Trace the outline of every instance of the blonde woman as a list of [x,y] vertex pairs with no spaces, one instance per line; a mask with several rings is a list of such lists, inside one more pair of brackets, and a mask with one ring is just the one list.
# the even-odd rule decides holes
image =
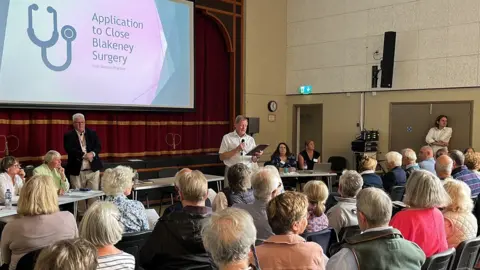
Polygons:
[[50,150],[45,154],[44,159],[44,164],[41,165],[35,168],[33,172],[34,175],[46,175],[52,177],[59,193],[59,194],[63,194],[68,191],[70,186],[65,175],[65,171],[61,164],[61,157],[60,153],[54,150]]
[[447,250],[448,246],[446,238],[444,219],[442,213],[438,208],[446,207],[450,203],[450,199],[439,178],[428,171],[424,170],[413,171],[406,185],[405,196],[403,202],[407,205],[406,209],[399,212],[392,218],[390,225],[400,231],[405,239],[409,240],[419,245],[422,249],[427,257]]
[[4,263],[9,264],[9,270],[15,270],[18,262],[22,256],[30,252],[49,245],[61,240],[75,238],[78,234],[76,221],[73,215],[69,212],[63,211],[59,211],[57,191],[52,178],[48,176],[33,176],[30,180],[26,182],[21,191],[17,211],[20,217],[7,223],[2,233],[1,240],[1,255]]
[[80,237],[85,239],[92,243],[97,248],[98,254],[98,269],[135,270],[135,259],[133,256],[118,249],[114,246],[122,239],[122,234],[124,229],[122,223],[119,222],[120,214],[117,208],[113,203],[98,201],[88,208],[79,226],[80,230]]
[[134,174],[132,168],[124,166],[118,166],[113,169],[106,169],[102,178],[102,189],[106,195],[105,200],[113,202],[117,207],[120,213],[120,221],[123,225],[126,233],[144,231],[150,228],[146,212],[143,204],[139,201],[131,200],[126,197],[131,194]]
[[456,248],[459,244],[465,240],[475,238],[477,234],[478,228],[477,221],[472,212],[474,206],[471,197],[471,191],[467,184],[461,181],[455,180],[445,182],[444,187],[451,199],[451,203],[443,210],[443,214],[445,223],[445,229],[449,248]]
[[90,270],[97,269],[97,251],[94,245],[87,241],[81,238],[64,240],[55,243],[48,247],[43,249],[38,258],[35,265],[35,270]]
[[328,228],[329,224],[328,222],[328,218],[325,213],[325,204],[328,197],[328,189],[326,185],[321,181],[313,180],[306,183],[304,187],[304,193],[307,197],[309,202],[308,211],[308,225],[306,229],[307,232],[317,232],[322,230]]
[[468,169],[478,174],[479,173],[480,163],[480,153],[467,153],[466,155],[465,153],[465,158],[464,165],[467,166]]
[[361,176],[362,176],[364,183],[363,188],[372,187],[383,189],[383,183],[381,177],[376,174],[375,170],[377,166],[377,160],[372,157],[365,156],[360,162],[359,171]]

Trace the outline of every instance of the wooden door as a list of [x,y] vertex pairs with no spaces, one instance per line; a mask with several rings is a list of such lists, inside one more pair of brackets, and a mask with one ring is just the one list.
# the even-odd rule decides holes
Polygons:
[[411,148],[417,151],[425,144],[425,137],[431,125],[430,107],[430,103],[392,103],[390,109],[390,119],[389,142],[389,151],[399,151],[405,148]]

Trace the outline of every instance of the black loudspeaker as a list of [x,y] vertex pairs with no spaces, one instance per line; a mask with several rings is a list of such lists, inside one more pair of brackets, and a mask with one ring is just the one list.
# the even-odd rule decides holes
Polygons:
[[396,32],[389,31],[391,32],[385,32],[384,38],[383,57],[381,64],[381,73],[382,71],[381,80],[381,87],[386,88],[391,88],[392,84],[394,65],[395,48],[396,40]]
[[248,119],[247,135],[248,134],[255,134],[259,133],[260,121],[260,119],[259,118],[255,118],[251,117],[246,119]]

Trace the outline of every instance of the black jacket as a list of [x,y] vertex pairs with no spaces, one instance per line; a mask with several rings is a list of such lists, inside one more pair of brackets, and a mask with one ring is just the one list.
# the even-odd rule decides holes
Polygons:
[[395,167],[389,172],[384,175],[382,181],[383,179],[383,186],[386,192],[390,193],[393,187],[396,186],[404,186],[406,183],[407,178],[406,177],[406,172],[400,167]]
[[[82,150],[78,136],[75,130],[71,130],[64,134],[64,148],[68,155],[68,160],[66,168],[66,175],[79,175],[82,164],[84,154]],[[87,146],[87,153],[92,151],[96,154],[90,165],[93,172],[97,171],[103,168],[103,165],[100,159],[99,155],[101,151],[101,145],[96,132],[86,128],[84,134]]]
[[150,237],[140,251],[140,266],[147,270],[164,269],[216,269],[213,262],[204,248],[201,237],[201,231],[202,221],[211,214],[211,208],[207,207],[202,207],[186,206],[180,211],[175,211],[159,219]]

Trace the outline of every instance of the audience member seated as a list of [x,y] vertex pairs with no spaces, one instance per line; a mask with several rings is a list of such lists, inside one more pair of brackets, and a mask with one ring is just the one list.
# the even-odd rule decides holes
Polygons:
[[449,155],[453,161],[453,166],[452,177],[455,179],[460,180],[466,183],[470,187],[473,197],[477,197],[480,192],[480,175],[479,175],[472,171],[467,168],[464,163],[465,161],[465,156],[461,151],[457,150],[452,150]]
[[464,153],[464,155],[468,154],[472,154],[476,152],[475,151],[474,148],[470,147],[468,148],[466,148],[463,153]]
[[106,196],[104,201],[111,201],[118,209],[120,213],[120,221],[123,225],[125,233],[138,232],[146,230],[149,230],[149,224],[146,212],[144,206],[140,201],[131,200],[126,197],[131,194],[134,174],[132,168],[124,166],[118,166],[113,169],[110,168],[105,170],[102,179],[102,189]]
[[359,226],[363,233],[346,239],[343,243],[340,251],[331,257],[327,264],[327,269],[335,270],[370,269],[384,270],[405,269],[420,269],[425,261],[425,255],[421,248],[416,244],[404,239],[398,230],[388,226],[392,212],[392,203],[388,195],[382,190],[375,188],[366,188],[359,192],[357,196],[357,213]]
[[179,269],[188,267],[194,265],[199,269],[211,269],[212,263],[203,245],[201,238],[201,223],[212,213],[211,208],[205,206],[205,200],[207,199],[208,187],[207,179],[199,170],[185,172],[179,175],[178,182],[179,193],[183,209],[172,212],[166,216],[162,216],[158,221],[150,237],[140,251],[140,265],[147,270],[156,269]]
[[360,175],[362,176],[363,180],[364,183],[363,188],[370,187],[375,187],[383,189],[383,183],[381,177],[376,174],[375,170],[377,166],[377,160],[371,157],[363,157],[359,165]]
[[49,150],[44,157],[44,164],[37,167],[33,170],[33,175],[45,175],[49,176],[53,179],[59,194],[63,194],[69,190],[70,186],[68,180],[65,175],[65,171],[61,164],[61,157],[60,153],[54,150]]
[[325,269],[327,259],[323,252],[322,248],[315,242],[308,242],[300,236],[304,231],[307,225],[308,207],[308,200],[306,195],[296,192],[285,192],[272,199],[268,204],[267,209],[268,221],[275,235],[270,236],[264,243],[256,248],[256,251],[261,269]]
[[209,252],[215,263],[220,270],[233,269],[251,269],[249,265],[249,252],[255,244],[256,238],[256,230],[251,216],[246,211],[236,208],[227,208],[223,210],[212,214],[210,218],[207,218],[203,225],[202,232],[202,238],[205,249]]
[[98,262],[97,261],[97,250],[93,244],[88,241],[81,238],[74,239],[59,241],[43,249],[36,261],[35,270],[92,270],[97,269]]
[[254,201],[253,190],[250,182],[251,172],[250,168],[246,165],[242,163],[237,163],[229,168],[227,174],[227,179],[230,186],[223,188],[222,192],[218,193],[213,202],[212,207],[213,211],[219,211],[231,206],[234,204],[252,204]]
[[406,175],[406,179],[408,179],[408,178],[413,171],[418,170],[421,168],[419,166],[416,162],[417,158],[415,151],[409,148],[405,149],[404,150],[402,156],[402,165],[404,168]]
[[[163,212],[162,217],[169,215],[172,212],[177,211],[181,211],[183,207],[181,202],[175,202],[175,203],[167,207]],[[177,195],[179,191],[179,184],[178,182],[181,175],[188,172],[191,172],[192,170],[188,168],[183,168],[175,174],[174,185],[174,187],[177,193]],[[212,207],[212,203],[213,199],[211,201],[208,197],[205,202],[205,206],[208,207]],[[211,196],[210,192],[214,193],[213,189],[209,189],[209,195],[208,193],[209,198]],[[176,198],[180,199],[179,195],[176,196],[178,197]]]
[[404,198],[404,202],[408,207],[397,213],[391,220],[390,225],[399,230],[406,239],[416,243],[421,247],[427,257],[429,257],[437,253],[447,250],[448,246],[446,238],[444,221],[442,213],[438,208],[444,207],[448,205],[450,200],[440,180],[433,174],[425,170],[418,170],[413,172],[406,185],[406,189]]
[[32,251],[42,248],[60,240],[75,238],[78,234],[77,224],[73,215],[69,212],[59,211],[57,190],[51,177],[38,175],[31,178],[22,188],[18,202],[17,213],[21,216],[7,223],[3,230],[1,238],[1,254],[3,263],[9,264],[9,270],[15,270],[18,262],[22,256]]
[[107,269],[130,270],[135,270],[135,258],[130,254],[124,252],[116,248],[114,245],[118,243],[122,238],[122,234],[124,231],[123,225],[120,221],[121,216],[117,207],[111,202],[96,201],[92,206],[90,206],[87,210],[79,226],[80,230],[80,236],[93,244],[97,248],[98,254],[98,265],[97,269]]
[[334,198],[339,202],[327,211],[327,216],[329,221],[329,225],[334,228],[337,234],[339,233],[341,229],[345,227],[354,226],[358,225],[356,203],[356,196],[361,189],[363,185],[363,181],[362,176],[355,171],[351,170],[346,170],[340,177],[338,191],[341,197]]
[[314,164],[317,163],[321,162],[320,152],[315,151],[315,145],[314,141],[310,140],[306,140],[308,141],[305,141],[305,150],[299,153],[298,158],[298,168],[302,170],[306,169],[309,170],[313,170]]
[[287,144],[283,142],[279,143],[274,153],[272,154],[270,163],[277,168],[281,169],[284,168],[288,168],[290,172],[291,171],[295,170],[297,166],[297,162],[295,157],[296,156],[291,153],[289,148]]
[[11,156],[5,156],[0,163],[0,203],[5,203],[5,192],[9,189],[13,196],[18,196],[23,185],[25,180],[25,172],[21,167],[18,161],[15,157]]
[[436,175],[435,166],[435,160],[433,156],[433,151],[431,147],[427,145],[422,147],[421,148],[419,152],[419,160],[420,162],[418,164],[420,168],[431,172]]
[[328,189],[326,185],[321,181],[313,180],[306,183],[303,189],[304,193],[307,197],[309,202],[308,211],[308,225],[306,229],[307,232],[317,232],[322,230],[328,228],[329,224],[328,222],[328,218],[325,213],[325,204],[328,197]]
[[435,168],[436,174],[440,180],[444,181],[445,180],[453,180],[452,176],[451,175],[453,168],[453,160],[447,155],[442,155],[436,159]]
[[260,169],[251,175],[251,182],[255,200],[253,204],[234,204],[233,207],[239,208],[247,211],[253,218],[257,233],[256,239],[264,240],[274,234],[268,222],[266,208],[269,201],[276,196],[281,193],[282,182],[277,171],[265,167]]
[[477,236],[478,226],[477,221],[472,212],[474,205],[471,196],[471,190],[463,181],[449,181],[444,184],[445,191],[450,195],[451,201],[449,205],[443,210],[447,240],[449,248],[456,248],[459,244],[465,240],[474,238]]
[[389,171],[384,175],[382,180],[383,182],[383,186],[386,192],[389,194],[394,186],[404,186],[406,182],[406,172],[401,168],[402,162],[402,156],[400,153],[392,151],[393,152],[388,152],[385,156],[386,162],[386,166]]
[[448,155],[449,153],[448,154],[448,149],[446,148],[442,148],[438,150],[435,153],[435,159],[439,159],[437,158],[443,155]]
[[468,153],[466,154],[465,155],[465,159],[464,163],[467,168],[472,171],[476,173],[478,173],[478,171],[480,167],[480,158],[478,154],[479,153]]

